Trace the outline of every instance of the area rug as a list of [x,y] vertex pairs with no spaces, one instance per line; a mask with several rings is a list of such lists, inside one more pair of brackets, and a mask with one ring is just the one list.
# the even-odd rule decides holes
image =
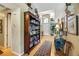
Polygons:
[[0,54],[2,54],[4,52],[0,50]]
[[52,43],[49,41],[45,41],[41,46],[36,52],[34,55],[35,56],[50,56],[51,54],[51,47]]

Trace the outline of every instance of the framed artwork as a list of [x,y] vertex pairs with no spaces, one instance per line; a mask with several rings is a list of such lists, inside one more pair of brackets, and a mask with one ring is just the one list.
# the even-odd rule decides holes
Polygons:
[[74,16],[70,16],[72,17],[68,18],[68,32],[72,34],[76,34],[76,17]]
[[0,19],[0,33],[2,33],[2,19]]

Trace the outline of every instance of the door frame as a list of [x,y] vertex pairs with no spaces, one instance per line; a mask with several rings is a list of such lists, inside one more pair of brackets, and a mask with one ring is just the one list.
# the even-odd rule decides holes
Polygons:
[[[7,47],[10,48],[11,48],[11,43],[12,43],[10,38],[9,40],[9,33],[8,33],[10,27],[10,30],[11,30],[11,27],[8,26],[11,25],[11,13],[8,13],[7,16]],[[10,19],[8,18],[10,15]],[[10,25],[9,23],[10,20]],[[10,32],[11,35],[11,31]],[[9,41],[10,39],[10,43]]]
[[[5,24],[4,29],[5,29],[4,33],[5,31],[4,38],[4,48],[9,48],[8,43],[9,45],[8,40],[9,40],[8,37],[8,15],[11,15],[11,13],[7,13],[5,17],[4,24]],[[11,49],[11,46],[10,47]]]

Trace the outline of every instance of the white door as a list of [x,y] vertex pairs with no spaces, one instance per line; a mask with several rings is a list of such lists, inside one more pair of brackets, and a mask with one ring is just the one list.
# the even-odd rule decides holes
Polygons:
[[42,18],[43,22],[43,35],[50,35],[50,25],[49,21],[50,19],[50,15],[48,14],[44,15],[43,16],[43,20]]
[[45,23],[44,25],[43,23],[43,35],[50,35],[50,27],[49,23]]

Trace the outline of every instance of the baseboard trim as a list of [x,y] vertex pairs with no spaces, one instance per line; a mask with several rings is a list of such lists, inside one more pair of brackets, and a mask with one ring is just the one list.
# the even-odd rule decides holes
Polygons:
[[24,53],[25,52],[19,53],[18,53],[14,51],[11,52],[15,54],[18,56],[22,56]]

